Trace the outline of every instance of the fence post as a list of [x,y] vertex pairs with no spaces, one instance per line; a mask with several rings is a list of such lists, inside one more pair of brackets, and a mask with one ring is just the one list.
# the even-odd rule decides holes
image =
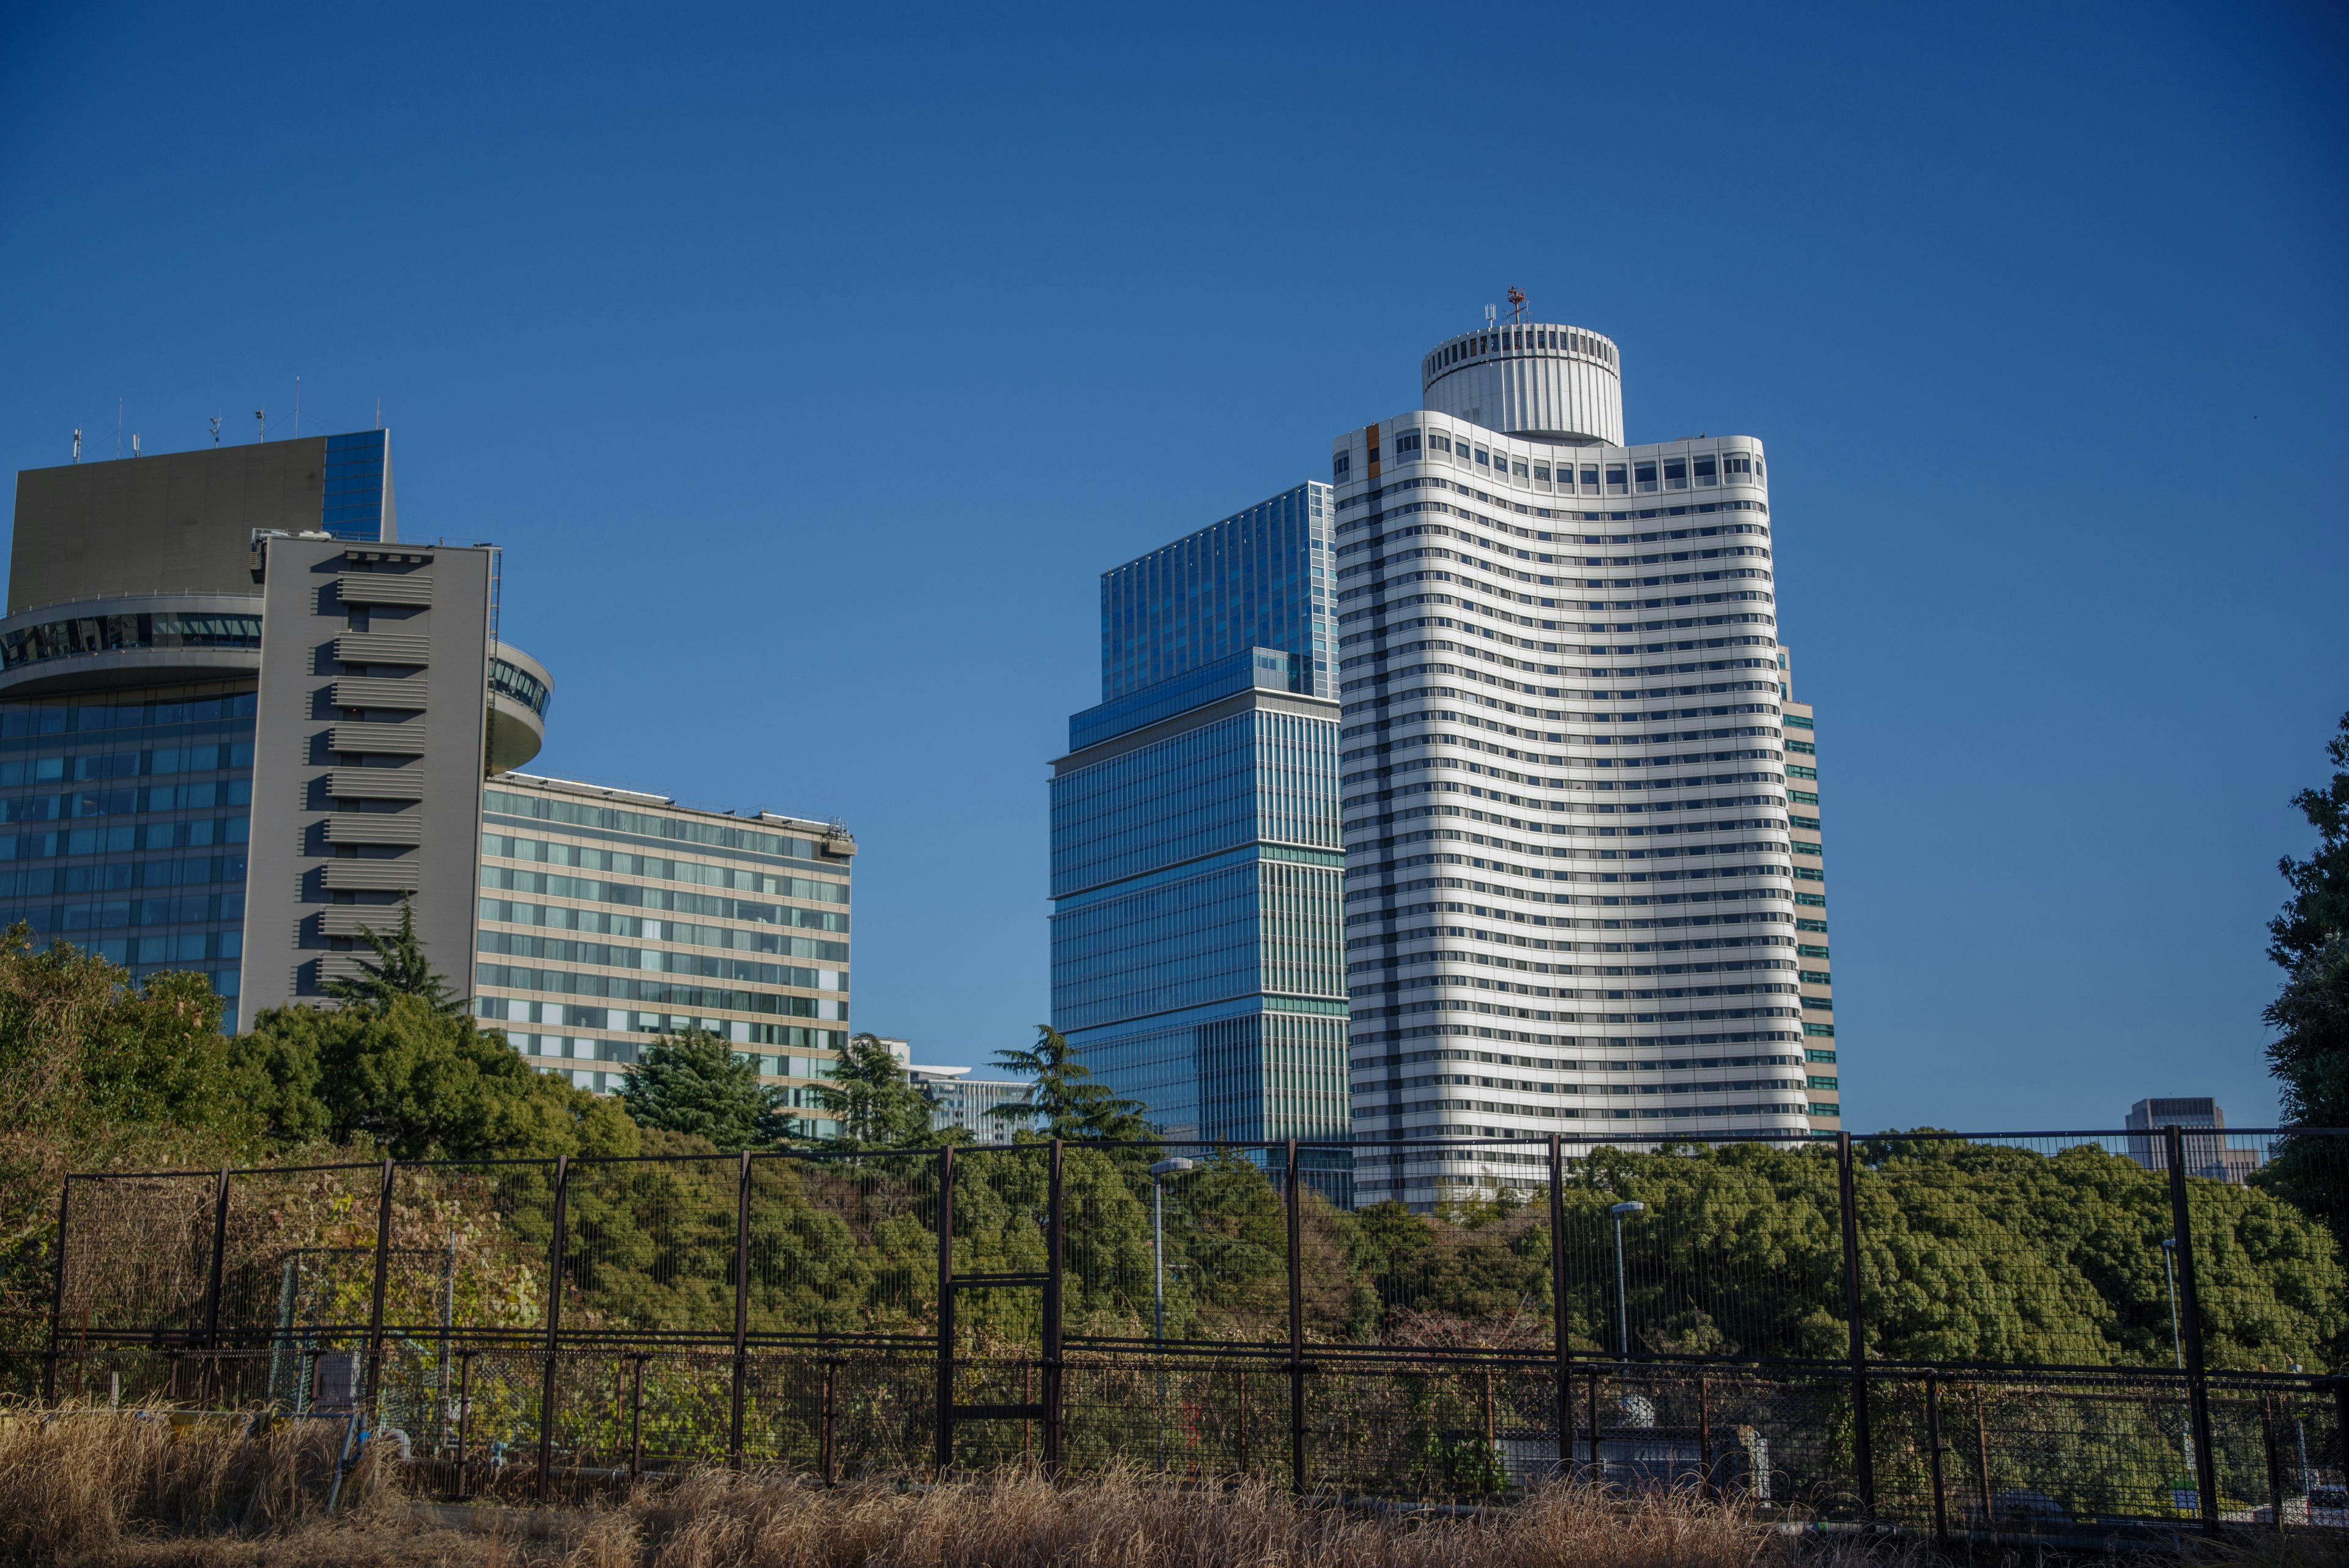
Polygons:
[[381,1168],[378,1199],[378,1234],[375,1247],[366,1359],[366,1373],[361,1411],[372,1413],[380,1389],[383,1330],[388,1285],[388,1264],[396,1168],[394,1160],[387,1158]]
[[218,1175],[205,1306],[204,1346],[207,1353],[199,1399],[207,1399],[219,1381],[219,1310],[223,1281],[223,1260],[226,1224],[230,1197],[230,1168],[224,1160]]
[[1573,1431],[1570,1334],[1567,1306],[1562,1144],[1559,1133],[1549,1134],[1549,1202],[1556,1416],[1558,1434],[1557,1473],[1564,1477],[1572,1475]]
[[740,1469],[742,1461],[742,1430],[744,1422],[747,1373],[748,1249],[751,1179],[751,1155],[747,1149],[740,1154],[738,1176],[738,1207],[733,1261],[735,1290],[728,1459],[730,1469]]
[[2181,1127],[2173,1123],[2164,1128],[2178,1277],[2178,1307],[2189,1385],[2190,1423],[2194,1443],[2199,1521],[2207,1533],[2218,1532],[2220,1501],[2211,1440],[2208,1393]]
[[937,1244],[938,1314],[935,1401],[934,1466],[937,1480],[945,1481],[952,1468],[954,1364],[954,1290],[951,1239],[954,1145],[948,1142],[939,1150],[938,1188],[936,1210]]
[[1061,1138],[1050,1139],[1048,1169],[1047,1276],[1044,1289],[1042,1345],[1043,1359],[1043,1461],[1047,1475],[1057,1475],[1061,1462],[1062,1436],[1062,1340],[1064,1245],[1063,1184],[1064,1149]]
[[1946,1550],[1948,1535],[1939,1379],[1929,1374],[1926,1383],[1928,1439],[1932,1501],[1934,1537],[1937,1546]]
[[44,1372],[43,1402],[47,1405],[55,1405],[57,1379],[61,1353],[62,1318],[65,1296],[67,1227],[72,1177],[68,1174],[61,1185],[54,1256],[53,1300],[49,1328],[49,1343]]
[[641,1421],[643,1407],[643,1381],[647,1353],[638,1350],[633,1356],[630,1426],[630,1478],[632,1482],[641,1480],[643,1453]]
[[2279,1533],[2284,1530],[2282,1471],[2276,1417],[2280,1397],[2272,1393],[2262,1393],[2260,1397],[2263,1443],[2272,1526]]
[[567,1193],[570,1162],[568,1155],[557,1155],[556,1162],[549,1260],[549,1286],[542,1384],[541,1431],[535,1478],[535,1500],[543,1504],[549,1489],[554,1416],[560,1309],[563,1298],[562,1266],[566,1239]]
[[1292,1136],[1286,1144],[1288,1262],[1292,1491],[1302,1496],[1307,1487],[1305,1376],[1302,1302],[1301,1215],[1299,1143]]
[[1869,1398],[1861,1299],[1855,1175],[1851,1139],[1848,1132],[1838,1132],[1837,1143],[1850,1375],[1853,1388],[1855,1464],[1862,1517],[1873,1518],[1876,1512]]
[[466,1498],[466,1469],[471,1412],[471,1377],[475,1350],[465,1349],[459,1351],[460,1373],[458,1405],[458,1432],[455,1460],[454,1498],[460,1501]]

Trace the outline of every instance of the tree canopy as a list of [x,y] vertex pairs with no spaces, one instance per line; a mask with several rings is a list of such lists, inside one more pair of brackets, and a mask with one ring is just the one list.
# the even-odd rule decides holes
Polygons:
[[398,928],[388,936],[363,925],[359,936],[376,954],[376,961],[357,960],[363,973],[358,979],[330,979],[326,984],[326,995],[345,1003],[383,1007],[398,997],[414,998],[436,1012],[454,1016],[464,1012],[464,1003],[451,994],[444,979],[432,969],[415,933],[413,901],[402,898]]
[[[2292,802],[2318,835],[2317,847],[2304,859],[2284,857],[2279,866],[2292,895],[2270,925],[2270,956],[2288,971],[2288,980],[2263,1015],[2277,1033],[2267,1052],[2285,1121],[2306,1127],[2349,1127],[2349,715],[2344,715],[2326,751],[2334,771],[2325,787],[2302,790]],[[2337,1238],[2349,1244],[2349,1150],[2341,1139],[2286,1138],[2260,1182],[2327,1218]]]
[[1065,1139],[1138,1140],[1152,1137],[1142,1102],[1117,1096],[1106,1086],[1092,1080],[1092,1075],[1059,1031],[1039,1023],[1037,1043],[1030,1048],[999,1051],[996,1064],[1035,1084],[1027,1102],[996,1106],[989,1115],[1000,1122],[1027,1127],[1041,1120],[1042,1136]]
[[718,1149],[729,1152],[776,1144],[790,1135],[790,1118],[781,1110],[784,1092],[761,1085],[757,1065],[738,1056],[727,1043],[703,1030],[659,1038],[645,1048],[620,1092],[620,1104],[639,1127],[699,1137]]
[[839,1132],[823,1141],[823,1147],[842,1150],[933,1147],[943,1139],[933,1131],[933,1110],[875,1034],[861,1033],[854,1035],[838,1063],[834,1078],[813,1091],[820,1106],[838,1123]]
[[636,1127],[618,1104],[531,1067],[500,1034],[481,1031],[469,1017],[440,1012],[423,996],[400,994],[382,1003],[324,1010],[298,1005],[265,1010],[231,1046],[231,1059],[251,1082],[254,1106],[264,1116],[269,1139],[283,1147],[316,1140],[365,1143],[404,1159],[636,1153]]

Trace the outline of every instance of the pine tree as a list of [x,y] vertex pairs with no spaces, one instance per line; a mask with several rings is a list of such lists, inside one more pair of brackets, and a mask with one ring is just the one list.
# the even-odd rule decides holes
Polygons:
[[[2280,867],[2293,895],[2271,925],[2271,957],[2292,975],[2263,1017],[2280,1034],[2267,1048],[2271,1071],[2280,1083],[2281,1108],[2288,1123],[2314,1127],[2349,1127],[2349,715],[2344,716],[2327,751],[2334,770],[2327,788],[2303,790],[2292,801],[2319,836],[2318,846],[2304,861],[2283,857]],[[2261,1182],[2325,1217],[2346,1246],[2349,1240],[2349,1139],[2290,1138],[2281,1147]]]
[[398,928],[388,938],[362,924],[359,934],[381,961],[357,961],[364,974],[360,979],[330,979],[324,987],[327,995],[345,1003],[384,1009],[397,996],[415,997],[438,1014],[455,1016],[466,1012],[463,1002],[451,995],[445,981],[432,969],[415,934],[413,900],[402,898]]
[[1145,1140],[1154,1135],[1143,1115],[1144,1103],[1114,1096],[1105,1085],[1091,1081],[1092,1076],[1058,1031],[1039,1023],[1037,1043],[1031,1049],[998,1052],[996,1064],[1035,1083],[1027,1103],[997,1106],[989,1115],[1003,1121],[1029,1124],[1040,1116],[1046,1136],[1066,1139]]
[[781,1142],[791,1132],[791,1119],[781,1109],[783,1091],[761,1085],[756,1064],[738,1057],[726,1042],[705,1031],[691,1031],[657,1039],[647,1046],[620,1090],[621,1104],[637,1126],[702,1137],[721,1150],[731,1152]]
[[816,1087],[817,1102],[841,1127],[838,1134],[823,1141],[825,1147],[846,1150],[932,1147],[941,1140],[934,1132],[931,1103],[917,1091],[878,1037],[865,1033],[853,1037],[831,1084]]
[[2326,750],[2334,768],[2328,788],[2302,790],[2292,802],[2318,834],[2317,848],[2304,860],[2283,857],[2279,867],[2293,892],[2284,909],[2271,923],[2271,957],[2292,975],[2264,1016],[2282,1034],[2268,1049],[2273,1073],[2281,1080],[2283,1108],[2289,1120],[2305,1126],[2349,1126],[2349,715],[2344,715]]

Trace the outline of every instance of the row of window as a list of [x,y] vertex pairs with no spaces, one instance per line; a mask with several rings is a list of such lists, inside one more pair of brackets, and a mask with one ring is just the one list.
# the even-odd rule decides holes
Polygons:
[[254,747],[250,741],[71,755],[59,754],[0,761],[0,789],[35,783],[94,780],[252,766]]
[[748,983],[837,991],[847,990],[845,971],[767,963],[761,961],[530,935],[500,930],[480,932],[479,952],[653,972],[678,973]]
[[1582,355],[1619,369],[1615,347],[1606,339],[1576,329],[1512,326],[1469,335],[1446,344],[1426,358],[1423,369],[1423,378],[1430,379],[1446,369],[1487,355],[1543,351]]
[[[1442,456],[1462,465],[1485,468],[1520,485],[1565,494],[1615,495],[1643,494],[1717,487],[1722,484],[1760,484],[1765,476],[1763,460],[1756,454],[1737,452],[1580,463],[1515,456],[1435,431],[1398,431],[1393,437],[1393,461],[1399,464],[1421,461],[1423,436],[1427,457]],[[1350,452],[1340,452],[1332,459],[1336,478],[1342,482],[1350,472]],[[1374,444],[1369,453],[1374,462],[1380,458]]]
[[[482,919],[502,923],[537,926],[679,944],[724,948],[845,963],[849,956],[849,943],[755,930],[747,930],[607,912],[483,898],[479,909]],[[818,911],[787,911],[818,916]]]
[[179,784],[21,796],[0,800],[0,823],[47,822],[130,814],[212,809],[222,805],[249,805],[251,799],[251,778],[234,778]]
[[683,882],[784,897],[843,903],[849,902],[849,885],[740,867],[720,866],[493,833],[483,834],[483,853],[489,856],[580,867],[653,879]]
[[169,701],[94,703],[70,698],[12,700],[0,713],[0,739],[252,719],[257,711],[257,691],[250,691]]
[[97,902],[19,908],[5,916],[7,920],[24,919],[41,936],[140,926],[171,926],[224,920],[242,920],[245,896],[240,891],[235,893],[183,895],[173,898],[106,900]]
[[484,792],[484,811],[650,837],[664,838],[775,857],[812,858],[817,849],[813,840],[570,801],[559,801],[493,788]]

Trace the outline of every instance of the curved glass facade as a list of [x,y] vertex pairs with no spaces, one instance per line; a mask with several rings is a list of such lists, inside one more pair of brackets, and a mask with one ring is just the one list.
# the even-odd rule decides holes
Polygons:
[[202,970],[227,1002],[224,1028],[236,1023],[256,699],[250,680],[138,690],[86,697],[0,701],[0,925],[26,921],[40,942],[61,939],[126,966],[140,979],[165,970]]
[[13,670],[50,659],[109,651],[179,648],[260,649],[262,619],[258,614],[156,612],[80,617],[43,623],[0,634],[0,669]]
[[551,702],[551,690],[546,683],[521,668],[503,659],[492,657],[489,682],[490,689],[522,704],[543,720]]

